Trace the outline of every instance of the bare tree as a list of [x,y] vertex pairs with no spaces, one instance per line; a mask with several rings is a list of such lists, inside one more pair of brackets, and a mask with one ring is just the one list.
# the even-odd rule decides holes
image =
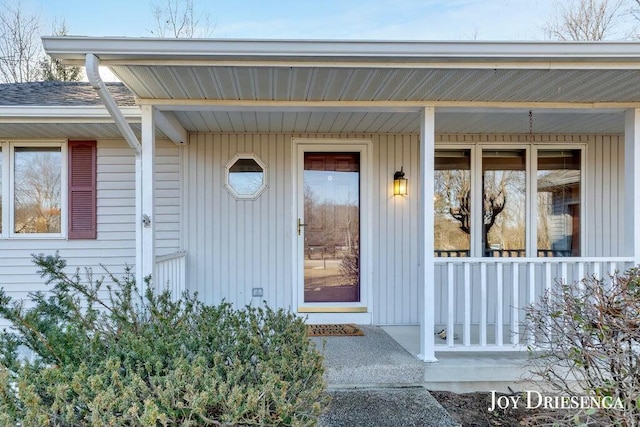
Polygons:
[[213,31],[208,14],[201,12],[197,12],[194,5],[194,0],[154,0],[152,4],[152,12],[155,23],[155,29],[151,30],[151,33],[159,37],[191,38],[198,37],[210,37]]
[[544,28],[546,35],[552,39],[571,41],[597,41],[614,38],[629,38],[631,34],[621,34],[620,31],[626,26],[624,21],[629,11],[626,0],[563,0],[555,2],[555,14]]
[[[81,67],[68,66],[63,65],[61,61],[46,56],[40,61],[41,79],[45,81],[80,81],[83,76]],[[52,34],[56,36],[64,36],[69,34],[69,30],[64,20],[60,23],[54,23],[53,33]]]
[[7,83],[23,82],[39,80],[40,72],[39,66],[42,56],[42,50],[40,40],[40,26],[39,15],[26,13],[20,0],[12,6],[4,2],[0,2],[0,81]]

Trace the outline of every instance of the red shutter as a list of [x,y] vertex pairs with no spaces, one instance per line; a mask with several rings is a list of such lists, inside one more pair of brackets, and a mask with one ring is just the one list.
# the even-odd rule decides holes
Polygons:
[[68,239],[96,239],[96,157],[97,150],[96,141],[69,141],[68,150],[69,190],[68,194],[69,208],[69,226]]

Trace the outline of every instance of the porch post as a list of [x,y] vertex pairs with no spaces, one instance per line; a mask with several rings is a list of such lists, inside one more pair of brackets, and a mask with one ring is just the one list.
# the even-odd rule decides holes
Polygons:
[[626,112],[625,117],[625,151],[624,156],[625,160],[624,181],[625,188],[624,192],[625,200],[625,255],[634,257],[634,264],[640,264],[640,215],[637,214],[640,207],[640,109],[631,109]]
[[154,273],[155,261],[155,206],[154,199],[155,185],[154,181],[155,159],[155,111],[152,105],[142,105],[141,141],[142,149],[140,154],[136,156],[136,262],[136,279],[139,286],[143,286],[144,278]]
[[420,352],[418,358],[426,362],[436,362],[434,334],[435,322],[435,289],[434,278],[435,274],[434,257],[434,211],[433,207],[434,191],[435,127],[435,108],[426,106],[420,113],[421,122],[420,131],[420,163],[419,226],[419,244],[420,250],[419,269],[419,277],[422,284],[420,288]]

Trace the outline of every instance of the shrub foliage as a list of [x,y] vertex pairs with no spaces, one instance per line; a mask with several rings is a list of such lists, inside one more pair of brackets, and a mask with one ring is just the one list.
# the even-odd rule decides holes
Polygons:
[[[103,284],[103,279],[93,280],[90,270],[82,281],[78,270],[74,275],[65,275],[66,262],[57,255],[51,256],[38,255],[33,259],[51,292],[31,294],[29,308],[21,301],[13,301],[0,290],[0,315],[11,321],[13,327],[0,335],[0,425],[46,426],[109,425],[147,426],[170,425],[313,425],[326,404],[322,357],[307,338],[304,321],[290,313],[265,307],[236,310],[228,303],[213,307],[204,305],[193,296],[185,294],[176,301],[167,292],[157,295],[148,284],[142,296],[129,272],[121,279],[111,277],[112,284]],[[32,356],[26,359],[19,356],[26,347]]]
[[[527,318],[529,331],[535,338],[537,346],[531,350],[531,369],[535,376],[543,381],[543,387],[550,387],[561,396],[590,396],[610,402],[621,402],[616,408],[599,409],[592,406],[585,410],[578,409],[572,416],[571,424],[592,425],[640,426],[640,269],[634,268],[621,275],[616,274],[607,280],[591,277],[575,283],[559,283],[557,287],[546,293],[539,303],[529,308]],[[558,411],[558,417],[567,416],[567,411]]]

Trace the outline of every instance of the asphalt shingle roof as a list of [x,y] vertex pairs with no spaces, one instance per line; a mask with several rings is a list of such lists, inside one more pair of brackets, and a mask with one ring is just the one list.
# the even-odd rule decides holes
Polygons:
[[[0,105],[5,106],[101,106],[102,102],[97,93],[88,82],[30,82],[28,83],[10,83],[0,84]],[[119,106],[136,106],[133,94],[121,83],[105,83],[114,99]]]

